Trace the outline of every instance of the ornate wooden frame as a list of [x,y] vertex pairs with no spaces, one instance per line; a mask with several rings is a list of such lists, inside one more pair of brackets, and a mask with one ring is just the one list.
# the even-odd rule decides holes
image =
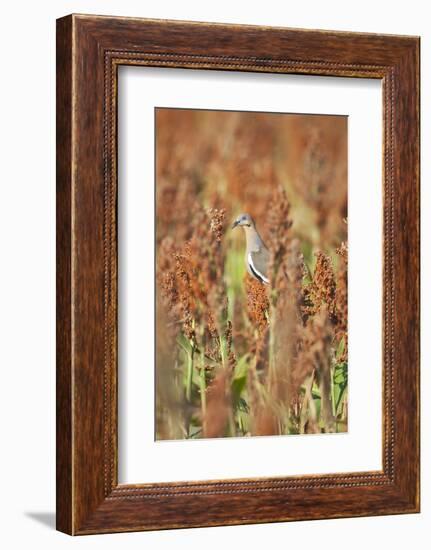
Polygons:
[[[57,529],[70,534],[81,534],[124,531],[419,512],[419,38],[247,26],[73,15],[57,20]],[[117,67],[124,64],[202,69],[343,76],[381,79],[383,84],[384,120],[384,189],[383,419],[383,470],[337,474],[198,482],[119,485],[117,478],[117,363],[116,146],[116,109]]]

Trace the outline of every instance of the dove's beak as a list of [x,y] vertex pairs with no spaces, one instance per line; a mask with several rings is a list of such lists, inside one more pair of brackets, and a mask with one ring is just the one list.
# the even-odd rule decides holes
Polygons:
[[239,225],[239,221],[237,219],[232,225],[231,229],[233,229]]

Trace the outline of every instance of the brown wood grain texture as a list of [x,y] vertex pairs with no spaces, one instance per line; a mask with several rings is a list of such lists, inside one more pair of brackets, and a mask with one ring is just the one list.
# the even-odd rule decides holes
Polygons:
[[56,290],[56,365],[56,438],[58,443],[56,449],[56,464],[57,468],[56,487],[57,528],[62,531],[72,533],[72,507],[73,509],[72,480],[72,349],[71,343],[72,335],[72,297],[71,270],[72,252],[71,248],[72,222],[71,186],[72,182],[72,130],[71,117],[72,95],[72,49],[71,34],[72,28],[68,19],[62,19],[57,22],[57,57],[56,62],[57,74],[56,99],[57,105],[56,138],[57,157],[56,162],[56,213],[56,249],[57,267]]
[[[70,534],[78,534],[405,513],[419,511],[419,38],[413,37],[122,18],[73,15],[57,20],[57,529]],[[335,76],[381,79],[383,84],[384,168],[382,192],[384,196],[383,336],[383,471],[289,477],[130,485],[118,485],[117,472],[117,258],[116,214],[117,182],[117,67],[123,64],[149,66]]]

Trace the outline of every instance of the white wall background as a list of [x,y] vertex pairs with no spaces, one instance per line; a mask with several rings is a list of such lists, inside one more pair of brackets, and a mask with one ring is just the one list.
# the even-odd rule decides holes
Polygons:
[[[430,105],[425,99],[431,97],[431,32],[426,2],[390,0],[349,3],[336,0],[305,0],[287,3],[268,0],[264,3],[222,0],[206,3],[196,0],[140,2],[136,0],[60,0],[38,3],[16,0],[3,4],[1,29],[2,75],[0,91],[1,168],[0,233],[1,266],[0,275],[0,345],[2,377],[0,387],[0,473],[0,542],[3,548],[33,547],[56,550],[72,546],[82,548],[161,548],[186,546],[190,549],[232,547],[259,548],[263,546],[332,549],[343,546],[352,549],[381,545],[395,550],[409,546],[426,547],[431,519],[430,421],[431,405],[424,391],[422,410],[422,514],[418,515],[292,523],[70,538],[54,531],[55,407],[55,63],[55,19],[71,12],[195,20],[420,35],[422,42],[422,152],[431,150],[431,128]],[[431,331],[431,294],[428,282],[431,277],[431,259],[426,253],[431,247],[431,209],[430,168],[427,156],[422,157],[422,238],[424,255],[422,263],[422,319],[423,335]],[[431,353],[430,338],[424,338],[422,353],[422,388],[429,388],[431,381],[430,369]]]

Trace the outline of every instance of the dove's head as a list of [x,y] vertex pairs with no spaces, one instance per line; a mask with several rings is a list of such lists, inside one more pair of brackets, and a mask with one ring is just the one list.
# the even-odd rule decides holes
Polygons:
[[239,226],[246,227],[250,227],[254,226],[254,222],[252,218],[249,214],[245,213],[242,214],[236,218],[232,226],[232,229]]

